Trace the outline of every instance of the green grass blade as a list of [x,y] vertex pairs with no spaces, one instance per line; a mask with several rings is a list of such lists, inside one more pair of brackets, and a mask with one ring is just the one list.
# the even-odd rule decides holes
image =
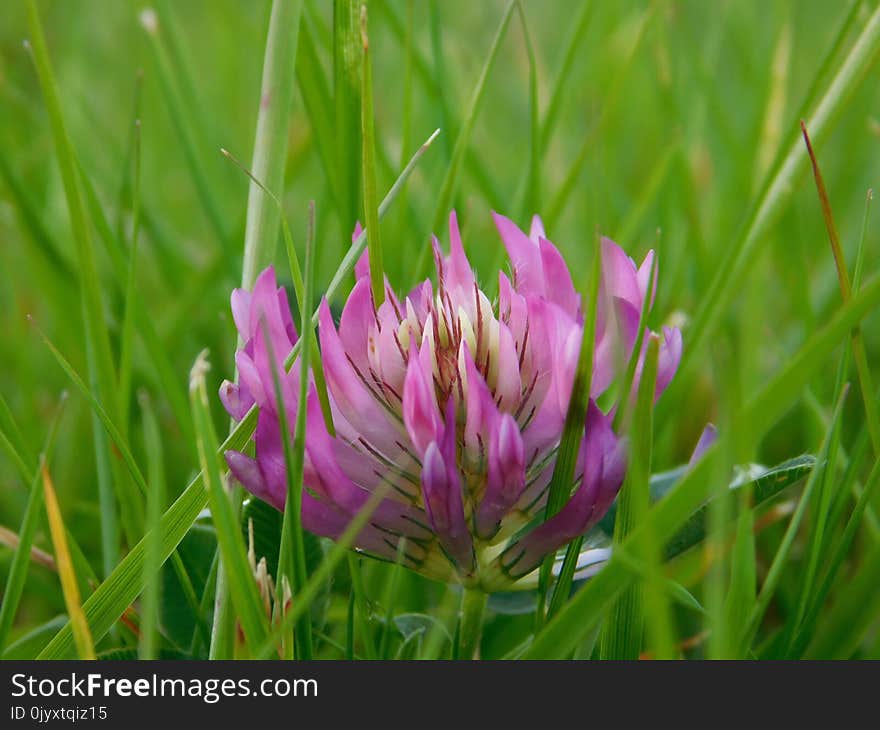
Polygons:
[[96,659],[93,639],[81,603],[77,578],[66,539],[66,531],[54,487],[46,464],[43,462],[41,468],[45,507],[55,552],[55,556],[65,602],[79,659]]
[[[846,262],[833,216],[828,195],[818,163],[812,147],[805,123],[801,121],[801,127],[808,154],[810,159],[824,220],[836,267],[842,300],[846,302],[851,299],[853,288],[850,281]],[[865,346],[860,327],[856,326],[851,334],[853,358],[855,362],[865,409],[866,418],[875,453],[880,455],[880,409],[873,397],[875,391],[867,358]]]
[[360,73],[362,48],[360,29],[360,2],[356,0],[333,0],[333,62],[335,117],[335,149],[336,179],[339,192],[339,213],[341,226],[344,233],[353,229],[359,213],[360,168],[352,162],[360,158],[361,139],[360,135],[361,85]]
[[857,649],[860,641],[864,635],[876,621],[878,605],[877,576],[880,571],[880,546],[874,546],[860,562],[859,570],[847,584],[836,598],[834,606],[822,623],[806,652],[807,658],[827,658],[840,659],[851,658]]
[[[11,560],[3,594],[3,599],[0,603],[0,656],[6,647],[7,639],[19,605],[30,564],[30,552],[42,513],[43,505],[43,491],[40,487],[41,471],[36,469],[32,478],[29,496],[18,534],[19,542]],[[49,464],[53,454],[58,426],[66,399],[66,393],[62,393],[61,399],[51,423],[42,452],[42,460]]]
[[[259,109],[251,170],[270,190],[282,190],[287,156],[288,123],[295,82],[295,66],[302,4],[301,0],[273,0],[265,52]],[[249,187],[241,287],[250,288],[259,272],[273,261],[279,232],[280,212],[253,181]]]
[[216,437],[210,418],[210,404],[205,383],[205,373],[208,368],[204,351],[193,365],[191,377],[191,398],[202,473],[205,475],[208,498],[223,562],[226,567],[230,597],[249,647],[261,646],[268,632],[268,621],[254,576],[248,562],[247,553],[233,505],[229,495],[223,485]]
[[304,17],[301,26],[296,67],[296,78],[305,111],[309,119],[316,149],[329,186],[334,204],[338,211],[340,194],[337,178],[334,124],[334,102],[315,47],[315,43],[308,19]]
[[828,461],[831,446],[835,439],[843,404],[849,389],[845,387],[839,398],[829,430],[825,437],[816,466],[807,482],[795,512],[790,521],[782,541],[774,556],[773,561],[759,593],[740,640],[743,648],[749,646],[770,603],[777,587],[799,527],[810,503],[814,489],[820,482],[829,466]]
[[[291,432],[287,417],[288,406],[285,402],[279,371],[273,364],[273,381],[281,434],[283,439],[285,468],[287,479],[287,489],[278,562],[278,580],[283,589],[283,581],[289,581],[294,602],[298,600],[307,579],[302,519],[302,502],[306,419],[312,338],[304,333],[313,331],[309,321],[314,275],[314,203],[310,203],[309,231],[306,244],[304,293],[300,301],[301,327],[304,339],[300,355],[299,390],[294,431]],[[291,640],[293,636],[286,637],[283,646],[285,658],[292,658],[295,645],[297,659],[312,659],[312,633],[310,615],[306,613],[294,626],[295,644]],[[270,362],[276,363],[269,335],[264,323],[264,338],[267,344]]]
[[[843,533],[831,554],[825,574],[819,586],[813,593],[810,606],[802,623],[799,632],[788,654],[794,657],[800,657],[814,633],[820,611],[845,560],[849,554],[867,508],[876,494],[880,481],[880,458],[875,464],[848,520]],[[832,645],[839,643],[834,641]],[[819,652],[820,656],[825,652]]]
[[[627,475],[618,497],[618,509],[614,533],[615,548],[624,542],[635,526],[643,521],[649,506],[649,487],[652,450],[653,407],[659,352],[659,339],[652,335],[648,343],[643,372],[633,413],[631,425],[628,429],[630,436]],[[604,624],[600,637],[600,659],[637,659],[641,651],[645,618],[643,588],[639,584],[628,587],[617,600]],[[661,658],[671,654],[669,637],[665,635]],[[660,608],[660,613],[665,613],[665,608]]]
[[127,428],[131,386],[132,354],[134,336],[135,288],[135,273],[137,260],[140,219],[140,180],[141,158],[141,124],[139,118],[134,124],[132,205],[132,230],[125,293],[125,306],[119,360],[119,385],[121,416],[120,424],[123,429]]
[[363,196],[368,245],[371,285],[374,307],[378,308],[385,301],[385,283],[376,186],[375,135],[375,124],[373,106],[372,62],[369,49],[366,5],[361,5],[360,30],[362,46],[361,61],[361,133]]
[[[328,301],[332,301],[343,285],[347,277],[366,247],[367,233],[365,229],[354,241],[349,248],[326,289],[325,294]],[[397,197],[401,191],[406,181],[412,173],[421,158],[441,132],[438,128],[431,135],[415,152],[386,195],[378,209],[380,221],[386,213],[391,204]],[[312,318],[313,325],[317,325],[317,311]]]
[[541,127],[539,109],[538,74],[534,48],[523,6],[522,0],[518,0],[517,8],[521,23],[529,69],[529,109],[530,129],[527,173],[522,190],[522,203],[516,207],[524,219],[540,210],[541,198],[541,177],[540,173],[542,156]]
[[30,471],[26,463],[25,458],[20,452],[20,446],[13,443],[14,436],[9,435],[4,428],[0,427],[0,446],[7,456],[22,480],[24,484],[28,484],[30,480]]
[[[564,499],[568,497],[569,487],[573,480],[575,465],[583,431],[583,425],[591,390],[596,330],[597,305],[602,271],[601,246],[597,240],[585,298],[585,313],[584,331],[575,379],[561,439],[557,459],[548,492],[547,515],[550,516],[551,502],[555,513],[564,503]],[[559,609],[569,593],[583,539],[579,538],[572,542],[567,549],[564,563],[547,614],[552,617]],[[542,566],[537,615],[538,626],[543,620],[543,613],[553,557],[549,555]]]
[[[360,638],[365,659],[372,660],[378,658],[372,631],[369,621],[369,608],[360,560],[350,552],[347,557],[348,566],[352,587],[352,629],[356,631]],[[352,632],[352,642],[356,633]]]
[[159,644],[159,616],[161,588],[162,546],[160,524],[166,491],[161,436],[153,407],[146,393],[142,393],[140,397],[149,483],[151,487],[147,500],[146,528],[150,537],[146,546],[143,581],[145,587],[142,601],[140,635],[138,655],[140,659],[157,659]]

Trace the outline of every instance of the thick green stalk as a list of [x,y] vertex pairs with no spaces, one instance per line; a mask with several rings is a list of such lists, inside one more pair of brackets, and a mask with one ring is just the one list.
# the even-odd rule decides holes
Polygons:
[[459,638],[459,658],[465,660],[475,659],[479,648],[482,632],[482,627],[488,595],[478,588],[476,589],[465,589],[462,598]]

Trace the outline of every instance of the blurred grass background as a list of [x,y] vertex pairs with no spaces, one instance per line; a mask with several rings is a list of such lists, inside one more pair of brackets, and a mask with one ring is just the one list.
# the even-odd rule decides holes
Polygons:
[[[597,226],[639,261],[652,246],[660,252],[660,287],[654,318],[673,317],[687,326],[779,151],[798,137],[798,112],[852,4],[815,2],[593,1],[540,159],[535,211],[521,209],[530,135],[528,58],[521,25],[512,19],[491,73],[455,201],[467,252],[485,282],[493,282],[500,244],[488,211],[498,210],[525,224],[533,211],[543,215],[549,236],[562,250],[578,281],[585,282]],[[176,111],[188,120],[216,214],[212,218],[195,184],[140,16],[143,1],[74,0],[39,4],[71,137],[114,230],[128,231],[132,207],[123,187],[131,175],[130,143],[136,102],[142,126],[142,232],[135,280],[182,393],[192,361],[204,346],[212,352],[211,390],[232,373],[234,337],[228,301],[239,279],[248,180],[218,153],[223,146],[242,160],[250,160],[270,2],[211,0],[160,3],[180,44],[180,63],[193,85]],[[21,43],[27,34],[23,7],[7,3],[0,29],[0,256],[0,389],[32,452],[38,453],[60,392],[70,384],[28,322],[30,314],[82,374],[87,366],[72,235],[46,113],[30,58]],[[437,126],[443,130],[383,224],[386,270],[396,289],[410,289],[418,257],[430,238],[434,209],[454,141],[506,2],[371,0],[370,15],[380,194],[386,191],[411,153]],[[736,372],[745,395],[765,381],[841,301],[814,185],[804,170],[786,204],[759,241],[759,255],[704,358],[659,414],[655,469],[685,462],[705,423],[718,418],[724,371]],[[877,183],[880,94],[873,65],[817,148],[847,257],[852,262],[861,229],[866,190]],[[298,246],[303,241],[308,200],[317,200],[317,286],[325,287],[347,247],[354,220],[337,209],[299,86],[291,112],[284,202]],[[62,420],[53,474],[68,526],[90,558],[101,554],[90,407],[75,394]],[[833,396],[834,366],[812,384],[815,402],[806,397],[756,445],[755,459],[770,464],[818,447]],[[523,4],[535,53],[542,120],[581,3],[527,0]],[[158,410],[169,492],[175,495],[198,469],[194,453],[176,420],[155,364],[139,338],[134,349],[133,392],[146,389]],[[14,636],[65,610],[54,573],[37,567],[30,571]],[[321,66],[297,70],[332,85],[332,3],[307,2],[304,14]],[[0,457],[0,525],[16,531],[28,495],[12,462]],[[98,243],[108,331],[119,349],[125,287]],[[851,444],[866,427],[861,399],[850,398],[844,415],[843,444]],[[869,359],[876,374],[880,336],[877,313],[863,323]],[[865,271],[880,268],[876,215],[865,242]],[[134,399],[129,431],[136,455],[143,461],[141,422]],[[411,6],[414,50],[408,62],[404,33]],[[859,29],[876,3],[856,2]],[[11,551],[0,547],[0,579],[7,571]],[[48,547],[48,534],[41,530],[36,545]]]

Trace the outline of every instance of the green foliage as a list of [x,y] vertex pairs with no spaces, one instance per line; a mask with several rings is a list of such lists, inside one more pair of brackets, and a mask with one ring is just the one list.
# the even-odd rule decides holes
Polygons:
[[[880,280],[876,220],[867,216],[878,163],[876,90],[868,83],[880,50],[880,11],[875,3],[721,4],[710,13],[696,0],[677,3],[371,0],[368,54],[356,0],[169,3],[28,0],[11,6],[0,30],[0,234],[0,301],[8,315],[0,348],[0,523],[19,542],[0,546],[0,657],[68,658],[93,646],[99,658],[170,657],[208,656],[217,588],[248,646],[214,643],[226,655],[277,656],[289,647],[316,658],[443,658],[475,653],[484,658],[627,656],[877,658],[880,554],[877,441]],[[397,291],[407,291],[430,267],[429,234],[441,235],[455,206],[470,259],[490,290],[505,259],[488,213],[491,208],[523,222],[538,212],[590,303],[597,294],[592,241],[598,228],[639,260],[650,247],[658,251],[658,295],[647,325],[682,324],[685,360],[655,408],[642,397],[627,428],[637,443],[623,496],[596,528],[512,592],[464,602],[459,588],[431,583],[402,566],[354,556],[347,546],[376,503],[370,503],[338,545],[319,540],[268,506],[224,489],[225,449],[248,449],[255,409],[218,446],[214,434],[227,431],[215,395],[221,377],[233,377],[235,343],[228,293],[272,261],[294,293],[302,341],[286,361],[308,354],[331,429],[314,325],[317,299],[340,305],[368,238],[378,303],[383,271]],[[297,597],[283,616],[267,616],[246,556],[250,523],[257,557],[275,581],[288,574]],[[48,464],[63,519],[63,578],[31,556],[52,550],[40,465]],[[553,505],[564,503],[578,430],[570,424],[558,464]],[[302,423],[288,422],[290,494],[301,488]],[[684,466],[707,420],[719,424],[719,441],[695,464]],[[198,373],[192,409],[186,390],[188,367],[204,347],[213,352],[214,371]],[[817,198],[798,124],[803,117],[822,168]],[[242,150],[252,176],[249,187],[217,151]],[[582,414],[590,367],[584,357],[571,418]],[[308,200],[317,204],[313,257],[305,257]],[[413,146],[440,127],[443,137],[434,154]],[[60,419],[56,404],[63,387],[73,393]],[[368,230],[351,243],[351,229],[361,216]],[[613,391],[628,392],[633,363]],[[289,267],[276,250],[280,226]],[[847,382],[860,391],[840,405]]]

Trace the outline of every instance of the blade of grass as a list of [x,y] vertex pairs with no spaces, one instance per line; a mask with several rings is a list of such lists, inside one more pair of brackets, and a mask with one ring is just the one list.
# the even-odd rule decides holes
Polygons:
[[361,81],[360,75],[362,46],[360,31],[360,4],[358,0],[333,0],[333,61],[335,116],[335,149],[336,179],[339,191],[339,212],[342,231],[353,230],[359,209],[360,169],[353,161],[361,157],[358,153],[361,147],[360,128],[361,101],[360,97]]
[[41,470],[46,511],[55,552],[55,556],[65,602],[70,620],[79,659],[96,659],[93,641],[87,620],[82,608],[77,580],[66,539],[66,530],[47,465],[43,461]]
[[[565,424],[574,431],[566,438],[567,431],[564,429],[560,447],[565,443],[567,449],[575,448],[575,460],[579,443],[572,446],[571,439],[578,439],[579,433],[576,427],[578,423],[582,426],[591,388],[596,328],[597,306],[602,271],[601,254],[601,245],[597,245],[584,300],[586,309],[584,328],[578,373],[583,381],[578,390],[573,389]],[[553,618],[569,595],[583,540],[580,536],[568,546],[562,568],[553,593],[548,611],[548,618]],[[542,614],[549,577],[547,563],[552,569],[552,555],[542,568],[543,578],[541,582],[543,590],[539,585],[538,614]],[[567,463],[560,467],[558,459],[549,485],[552,494],[557,468],[570,469],[573,477],[575,462]],[[577,413],[572,413],[570,426],[568,422],[571,409],[583,405],[579,423],[576,419]],[[556,487],[557,491],[568,483],[561,481],[566,476],[560,472],[560,482]],[[580,399],[584,402],[575,406],[575,397]],[[557,495],[554,499],[555,504],[560,503]],[[578,387],[577,376],[574,384]],[[571,461],[570,453],[566,458]],[[550,503],[548,496],[548,508]]]
[[[593,372],[596,329],[596,316],[602,268],[601,244],[597,235],[587,292],[588,302],[577,367],[553,471],[548,489],[545,520],[549,519],[561,510],[570,496],[577,459],[584,433],[584,423],[589,405]],[[541,564],[538,594],[538,603],[535,618],[536,631],[540,629],[545,617],[546,598],[550,580],[554,556],[549,554]],[[570,550],[569,563],[576,560],[580,547],[578,539]],[[567,596],[567,589],[564,585],[565,594],[556,589],[561,600]],[[570,563],[569,569],[573,576],[573,567]]]
[[67,260],[59,251],[57,244],[47,229],[38,206],[33,199],[32,193],[18,176],[4,152],[0,151],[0,175],[4,180],[14,202],[15,207],[22,222],[45,259],[63,281],[75,283],[77,279],[77,274],[71,267]]
[[160,524],[166,491],[161,438],[157,421],[148,395],[143,391],[139,398],[142,413],[145,448],[147,455],[147,475],[151,488],[147,498],[146,528],[150,537],[146,546],[143,577],[142,581],[145,586],[140,614],[141,618],[138,659],[157,659],[159,644],[159,634],[161,583],[162,551]]
[[836,598],[834,605],[827,617],[823,619],[817,633],[809,645],[805,655],[809,658],[827,658],[842,659],[851,658],[858,648],[859,642],[870,627],[876,623],[878,601],[877,584],[877,576],[880,571],[880,545],[875,545],[859,563],[859,569]]
[[[18,608],[29,569],[31,549],[43,509],[43,490],[39,488],[42,475],[41,468],[34,471],[27,503],[18,534],[19,542],[11,560],[3,594],[3,599],[0,603],[0,656],[5,648],[8,636]],[[58,426],[67,398],[66,391],[61,396],[50,426],[42,451],[42,461],[49,462],[53,455]]]
[[778,586],[783,570],[799,528],[812,497],[813,491],[820,482],[828,466],[828,459],[831,447],[835,440],[843,407],[848,391],[848,386],[843,388],[836,406],[829,430],[826,434],[814,469],[809,478],[781,543],[777,550],[740,639],[740,643],[743,650],[750,645]]
[[385,283],[376,186],[375,137],[373,103],[372,64],[369,48],[366,5],[360,5],[360,31],[362,46],[361,61],[361,134],[363,194],[364,207],[368,236],[368,248],[373,306],[378,309],[385,299]]
[[[806,569],[801,572],[799,594],[795,611],[787,621],[784,632],[786,654],[791,651],[797,630],[804,617],[811,599],[828,535],[835,526],[830,520],[837,479],[837,468],[840,449],[841,429],[837,428],[833,432],[827,456],[827,463],[824,467],[822,477],[811,505],[811,523],[806,542]],[[835,387],[835,400],[839,399],[844,389],[848,387],[846,380],[850,359],[850,348],[844,348],[838,368]]]
[[316,149],[331,192],[332,201],[338,214],[340,195],[339,185],[337,178],[334,124],[334,102],[315,47],[315,43],[308,19],[304,17],[301,25],[296,66],[296,79],[305,110],[309,120]]
[[390,659],[390,643],[393,623],[398,594],[400,576],[406,548],[406,537],[399,541],[394,565],[389,574],[384,594],[385,618],[383,630],[378,653],[378,658],[384,660]]
[[143,86],[143,69],[138,69],[135,78],[131,122],[129,128],[128,140],[122,162],[122,177],[118,192],[116,238],[120,241],[125,240],[125,213],[126,207],[133,210],[138,197],[134,194],[132,182],[139,181],[138,176],[132,174],[139,157],[141,140],[140,130],[141,106]]
[[[295,82],[295,69],[302,4],[301,0],[273,0],[266,43],[259,109],[251,170],[270,190],[282,190],[287,156],[288,123]],[[274,258],[280,225],[280,212],[263,194],[259,187],[252,182],[249,189],[245,234],[242,287],[251,288],[259,272],[271,263]]]
[[134,335],[135,289],[135,273],[137,261],[140,219],[139,215],[140,205],[141,134],[141,121],[136,118],[134,126],[133,157],[132,212],[132,230],[125,293],[125,308],[123,318],[122,339],[119,358],[119,386],[121,414],[120,424],[123,429],[127,428],[129,417],[129,406],[131,391],[132,352]]
[[[449,146],[449,141],[457,130],[451,115],[447,95],[445,55],[443,51],[443,37],[442,32],[443,26],[440,15],[440,1],[432,0],[429,3],[429,14],[428,23],[431,48],[430,61],[431,65],[433,85],[433,95],[436,99],[435,103],[440,115],[440,120],[443,127],[449,131],[449,135],[441,141],[444,156],[447,162],[451,159],[451,150]],[[426,73],[429,65],[425,63]]]
[[[330,302],[338,292],[348,275],[354,268],[356,262],[365,249],[367,232],[365,229],[354,241],[351,245],[327,287],[325,295]],[[413,155],[379,206],[379,219],[383,218],[390,205],[400,192],[405,182],[409,177],[422,156],[432,144],[441,131],[437,128]],[[312,319],[313,325],[317,325],[317,311]]]
[[210,406],[204,378],[208,367],[204,350],[197,359],[191,372],[191,398],[201,470],[205,477],[208,498],[223,562],[227,570],[229,594],[249,648],[261,646],[268,633],[268,620],[248,561],[246,548],[238,524],[236,513],[229,495],[222,482],[216,435],[210,419]]
[[[291,433],[287,417],[288,408],[277,367],[272,366],[273,379],[280,429],[283,439],[285,470],[287,477],[287,489],[278,562],[278,576],[279,586],[285,580],[289,581],[294,601],[299,600],[299,595],[307,580],[302,519],[302,502],[306,420],[309,378],[309,367],[312,344],[310,336],[305,338],[300,355],[299,387],[294,431]],[[300,302],[301,332],[312,331],[309,321],[314,275],[314,202],[309,205],[309,229],[306,241],[304,294]],[[312,633],[310,616],[307,612],[294,626],[295,644],[292,635],[286,636],[283,645],[285,658],[293,658],[295,649],[297,659],[312,659]],[[276,363],[269,334],[264,321],[263,329],[271,363]]]
[[[348,567],[352,586],[352,616],[353,626],[360,638],[365,659],[372,660],[378,658],[373,635],[372,629],[369,623],[369,609],[360,561],[357,556],[349,552],[347,556]],[[354,632],[351,639],[354,640]]]
[[[11,458],[21,465],[33,463],[36,458],[32,452],[29,444],[22,434],[7,402],[0,392],[0,435],[4,442],[4,448],[8,449]],[[20,472],[25,475],[29,470],[25,468]]]
[[756,189],[766,175],[779,151],[784,121],[787,92],[790,86],[789,78],[791,69],[790,61],[793,35],[791,22],[787,17],[780,30],[773,54],[771,65],[769,93],[755,158],[753,184]]
[[[652,425],[653,407],[659,352],[659,340],[653,335],[648,342],[643,373],[629,429],[629,453],[627,473],[623,487],[618,496],[618,507],[613,540],[617,546],[625,540],[635,526],[643,521],[649,506],[649,489],[652,442]],[[636,584],[625,590],[612,607],[601,631],[599,655],[601,659],[637,659],[641,652],[646,615],[642,585]],[[665,636],[663,657],[670,655],[671,640]]]
[[880,458],[875,463],[845,527],[844,531],[831,555],[825,574],[818,588],[813,592],[810,605],[802,622],[797,635],[789,653],[790,657],[800,657],[813,637],[817,636],[815,630],[819,613],[844,562],[849,555],[866,510],[874,497],[880,484]]
[[528,172],[522,190],[521,204],[515,206],[523,219],[540,210],[541,194],[540,164],[542,157],[541,126],[539,112],[539,101],[537,67],[533,45],[522,1],[518,0],[517,7],[527,55],[529,71],[529,102],[530,136],[527,168]]
[[[842,300],[846,303],[852,298],[853,287],[850,282],[845,258],[834,220],[827,191],[810,139],[805,122],[801,120],[801,129],[811,164],[825,224],[837,271]],[[853,358],[855,362],[865,409],[866,418],[875,454],[880,455],[880,409],[873,397],[875,390],[873,384],[864,343],[860,327],[856,325],[851,334]]]
[[30,471],[25,462],[25,458],[20,454],[19,447],[12,443],[12,438],[7,434],[5,429],[0,428],[0,445],[19,475],[24,484],[28,484],[30,480]]

